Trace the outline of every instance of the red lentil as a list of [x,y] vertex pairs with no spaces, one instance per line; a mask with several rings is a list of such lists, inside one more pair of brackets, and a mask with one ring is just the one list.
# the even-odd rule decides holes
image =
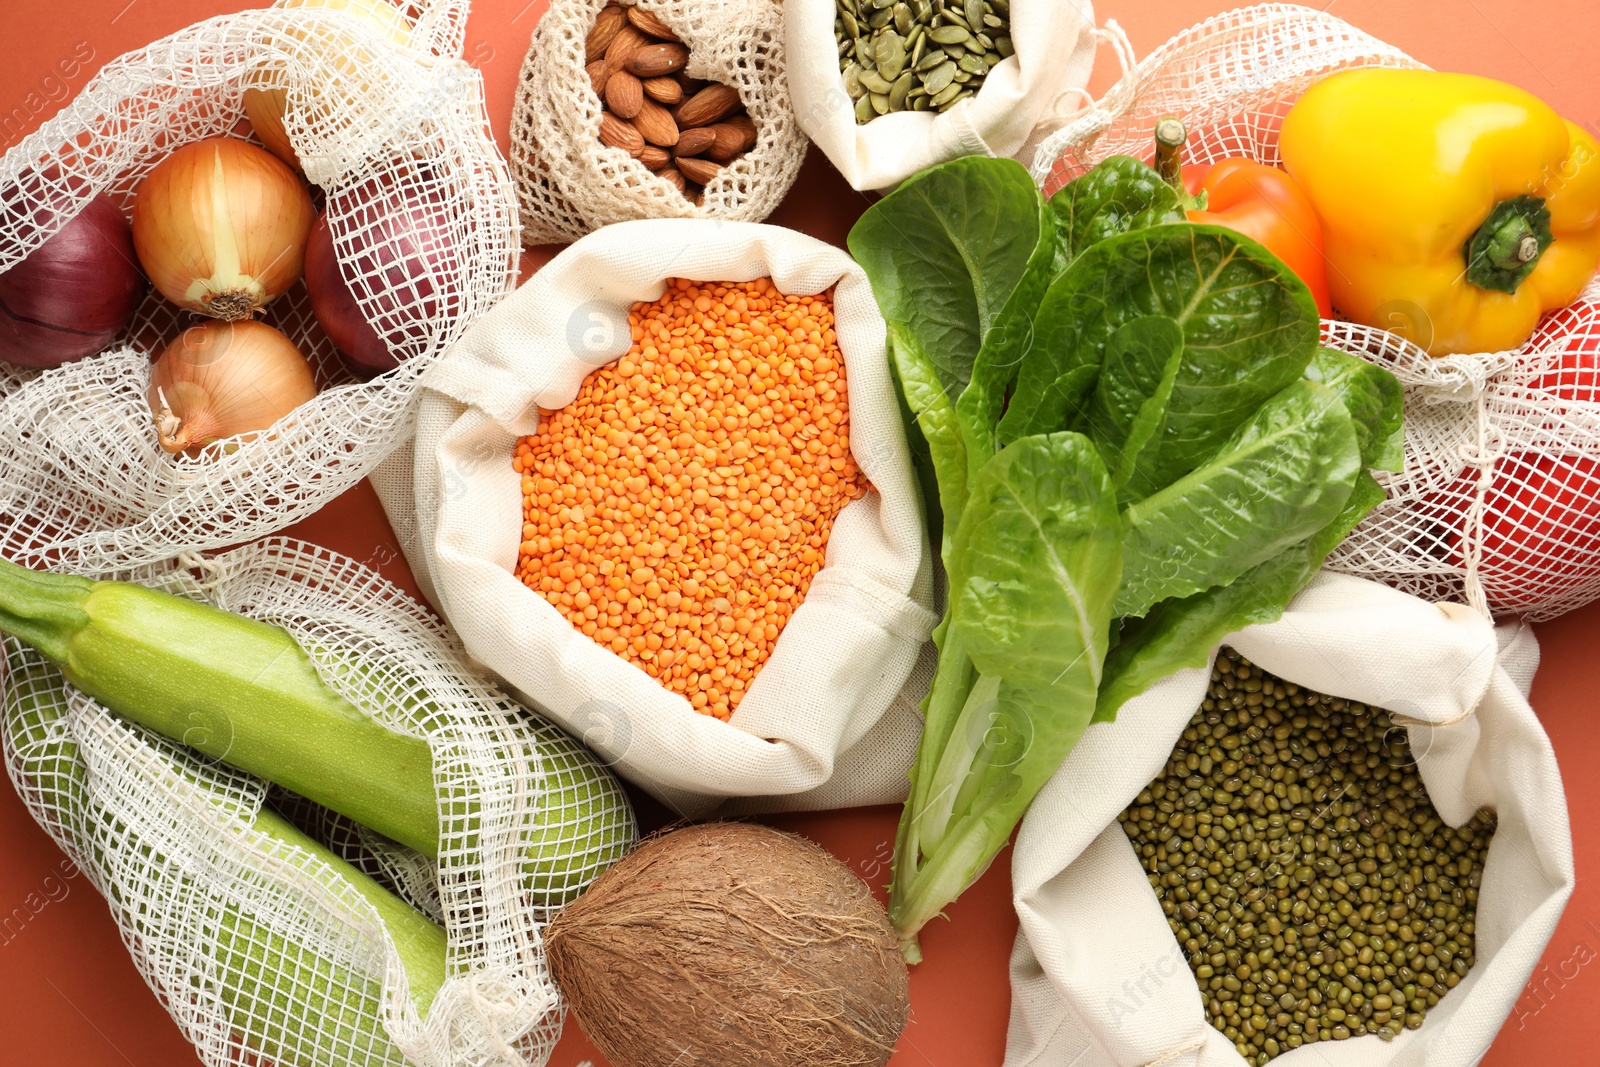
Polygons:
[[524,518],[517,577],[560,610],[573,625],[688,699],[696,711],[726,720],[737,707],[822,564],[832,522],[845,504],[870,488],[850,452],[845,368],[834,330],[831,290],[816,296],[787,296],[765,278],[746,283],[704,283],[672,279],[660,300],[635,305],[629,315],[633,346],[623,357],[588,376],[571,405],[544,416],[538,433],[519,441],[513,463],[522,478]]

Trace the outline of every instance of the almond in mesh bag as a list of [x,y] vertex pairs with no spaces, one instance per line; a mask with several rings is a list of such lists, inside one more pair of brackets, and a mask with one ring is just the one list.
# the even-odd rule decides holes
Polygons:
[[507,291],[515,276],[519,241],[510,175],[489,131],[479,75],[459,59],[466,8],[453,0],[414,0],[380,23],[333,4],[252,10],[199,23],[108,63],[64,110],[0,159],[0,271],[17,264],[101,192],[129,212],[141,180],[177,145],[211,137],[245,135],[245,89],[282,90],[282,133],[273,140],[325,194],[333,247],[360,312],[386,339],[400,366],[366,382],[349,373],[313,316],[302,284],[267,305],[262,320],[283,331],[312,363],[320,392],[253,440],[223,441],[196,457],[164,454],[146,396],[151,360],[196,320],[151,290],[126,333],[101,354],[42,373],[5,368],[0,381],[0,555],[22,563],[96,574],[255,538],[294,523],[361,479],[407,432],[406,418],[425,367]]
[[[1340,320],[1323,321],[1324,343],[1388,367],[1407,390],[1405,471],[1377,475],[1389,495],[1328,558],[1328,568],[1375,579],[1427,599],[1464,602],[1486,612],[1546,620],[1600,597],[1600,509],[1592,503],[1600,492],[1600,283],[1593,282],[1574,304],[1548,315],[1518,351],[1429,357],[1423,349],[1385,330]],[[1125,60],[1126,73],[1104,98],[1042,142],[1032,165],[1035,178],[1049,194],[1111,154],[1149,157],[1154,123],[1169,114],[1183,119],[1191,134],[1185,152],[1197,165],[1235,155],[1279,165],[1278,133],[1288,109],[1311,84],[1337,71],[1362,67],[1423,67],[1404,53],[1319,10],[1269,3],[1219,15],[1184,32],[1134,65]],[[1414,319],[1418,310],[1400,307],[1393,314]]]
[[[105,897],[136,965],[206,1065],[270,1062],[278,1067],[446,1066],[545,1062],[559,1037],[564,1008],[546,970],[540,931],[554,912],[626,851],[637,834],[631,808],[614,778],[577,742],[484,683],[438,620],[374,572],[351,560],[299,542],[273,538],[225,553],[117,575],[283,627],[306,652],[325,683],[386,727],[430,742],[440,825],[437,861],[388,841],[264,782],[125,720],[66,684],[59,670],[32,649],[6,638],[0,734],[10,778],[35,818]],[[228,721],[203,708],[194,713],[197,731]]]
[[599,0],[555,0],[540,20],[521,72],[512,122],[511,161],[522,213],[523,239],[528,245],[569,242],[610,223],[647,218],[704,218],[759,222],[776,208],[796,178],[808,146],[791,110],[783,40],[783,10],[778,0],[644,0],[638,4]]

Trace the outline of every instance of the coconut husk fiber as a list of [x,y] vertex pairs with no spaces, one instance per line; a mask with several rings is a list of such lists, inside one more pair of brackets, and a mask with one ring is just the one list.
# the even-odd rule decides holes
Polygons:
[[713,823],[671,831],[649,839],[602,875],[582,896],[557,916],[545,933],[550,970],[586,1034],[615,1067],[880,1067],[889,1060],[909,1011],[907,970],[885,911],[861,880],[822,848],[801,837],[748,823]]

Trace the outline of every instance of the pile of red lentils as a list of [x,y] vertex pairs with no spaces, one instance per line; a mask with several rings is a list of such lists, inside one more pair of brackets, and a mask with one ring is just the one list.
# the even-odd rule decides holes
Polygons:
[[815,296],[785,296],[766,278],[746,283],[705,283],[673,279],[661,299],[631,308],[632,346],[625,356],[588,376],[571,405],[544,416],[538,433],[518,442],[513,465],[522,476],[524,522],[517,577],[561,611],[575,626],[689,700],[695,710],[726,721],[738,706],[821,565],[833,521],[845,504],[870,489],[850,453],[845,368],[835,335],[831,291]]

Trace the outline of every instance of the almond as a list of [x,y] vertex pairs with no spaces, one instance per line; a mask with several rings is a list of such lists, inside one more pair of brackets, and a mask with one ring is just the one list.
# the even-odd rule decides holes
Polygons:
[[727,85],[713,84],[701,90],[678,106],[674,114],[680,128],[691,128],[709,125],[721,119],[740,102],[737,90]]
[[707,83],[703,81],[689,77],[685,72],[680,71],[674,76],[681,87],[685,97],[691,96],[704,88]]
[[714,142],[704,153],[712,160],[726,163],[746,151],[754,144],[755,136],[753,126],[747,130],[731,122],[724,122],[700,128],[714,133]]
[[671,156],[667,150],[653,145],[646,144],[638,156],[639,160],[650,170],[659,171],[668,165],[671,161]]
[[659,171],[659,176],[666,180],[681,192],[684,192],[686,185],[686,181],[683,174],[677,168],[669,167]]
[[608,112],[602,112],[598,139],[605,145],[622,149],[631,156],[638,157],[646,145],[639,130],[628,122]]
[[608,108],[620,118],[631,119],[638,115],[644,99],[642,85],[638,79],[625,71],[617,71],[609,76],[605,86],[605,101]]
[[624,9],[614,4],[609,4],[600,11],[586,41],[586,63],[591,63],[603,57],[619,31],[626,25],[628,20]]
[[636,51],[653,43],[648,37],[631,25],[625,24],[618,30],[604,53],[604,57],[609,69],[613,71],[625,69],[629,57]]
[[679,130],[670,112],[659,104],[647,98],[641,98],[641,106],[638,114],[633,120],[634,126],[647,142],[666,148],[670,148],[676,145],[679,138]]
[[645,33],[662,40],[674,42],[681,40],[670,28],[655,15],[639,7],[635,6],[626,9],[626,17],[635,27]]
[[722,168],[720,164],[697,158],[689,157],[687,158],[677,158],[676,163],[678,168],[686,178],[700,184],[706,184],[716,177]]
[[592,89],[597,97],[603,98],[608,72],[607,66],[603,58],[589,63],[585,69],[589,77]]
[[679,157],[697,156],[703,154],[714,145],[716,138],[713,127],[701,127],[680,132],[678,141],[674,148],[674,154]]
[[684,68],[688,58],[688,50],[683,44],[649,44],[632,52],[627,59],[626,68],[629,72],[642,78],[652,78],[668,75]]
[[643,92],[652,99],[667,105],[675,105],[681,102],[685,96],[683,88],[680,83],[671,77],[656,77],[643,80]]

